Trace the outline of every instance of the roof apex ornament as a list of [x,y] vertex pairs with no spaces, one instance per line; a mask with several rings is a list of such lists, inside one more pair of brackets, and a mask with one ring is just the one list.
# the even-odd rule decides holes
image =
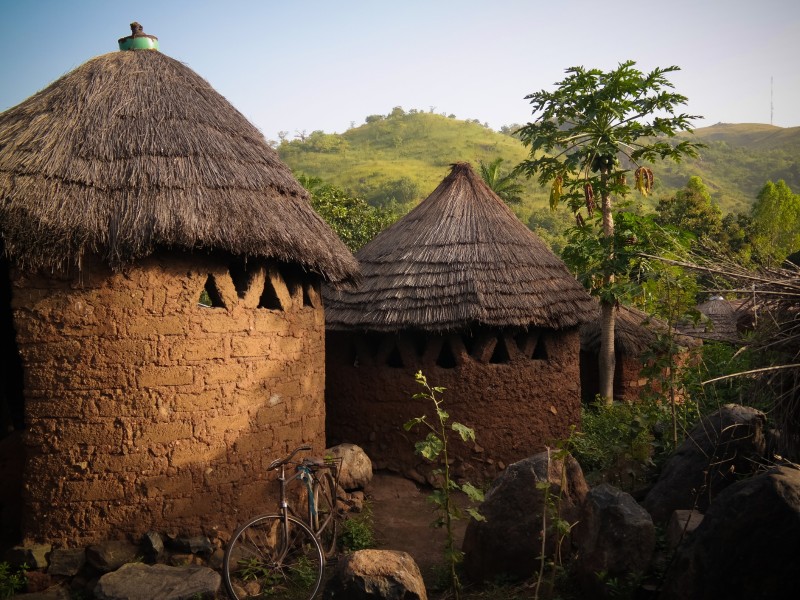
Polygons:
[[159,42],[156,36],[145,34],[142,25],[135,21],[130,24],[131,31],[131,35],[119,39],[118,41],[120,50],[139,50],[144,49],[159,50]]

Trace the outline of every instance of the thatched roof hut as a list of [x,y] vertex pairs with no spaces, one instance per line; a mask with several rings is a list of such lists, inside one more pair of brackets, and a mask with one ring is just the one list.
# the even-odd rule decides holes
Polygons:
[[479,323],[487,326],[562,329],[576,326],[590,317],[593,305],[588,295],[559,258],[523,224],[466,163],[458,163],[425,201],[379,235],[356,254],[364,278],[357,289],[327,292],[326,328],[335,330],[397,331],[414,328],[430,332],[456,331]]
[[[0,280],[12,301],[0,308],[5,355],[20,356],[25,392],[0,385],[11,413],[24,415],[26,459],[22,485],[7,485],[0,496],[4,529],[25,538],[71,546],[153,530],[216,536],[262,508],[274,491],[264,468],[273,457],[303,442],[324,446],[324,322],[320,284],[356,280],[359,267],[349,252],[311,207],[308,196],[255,127],[193,70],[153,49],[116,52],[94,58],[0,117]],[[6,493],[22,493],[22,516],[6,514]]]
[[[621,305],[616,309],[615,332],[615,362],[614,391],[616,399],[630,401],[638,400],[643,388],[651,382],[641,376],[641,372],[647,361],[647,356],[658,352],[658,335],[668,333],[668,325],[663,320],[631,306]],[[580,327],[581,351],[581,388],[584,402],[592,402],[599,391],[598,359],[601,343],[601,318],[599,304],[595,309],[595,318]],[[696,348],[701,342],[689,336],[675,332],[675,341],[684,349]]]
[[158,248],[193,251],[221,250],[234,255],[270,258],[299,265],[332,281],[351,279],[358,270],[348,250],[311,207],[307,194],[256,128],[207,82],[185,65],[157,51],[120,51],[93,58],[24,102],[0,114],[0,226],[6,254],[22,269],[57,269],[80,263],[85,253],[94,253],[115,269],[152,254]]
[[426,200],[356,253],[364,277],[356,289],[326,290],[328,443],[347,441],[364,445],[378,466],[410,470],[416,468],[406,436],[397,433],[404,419],[429,408],[411,400],[415,385],[413,373],[421,369],[433,384],[445,387],[457,419],[475,425],[486,464],[497,465],[523,458],[554,439],[565,436],[579,417],[578,362],[578,325],[593,316],[594,302],[564,265],[522,222],[465,163],[458,163]]

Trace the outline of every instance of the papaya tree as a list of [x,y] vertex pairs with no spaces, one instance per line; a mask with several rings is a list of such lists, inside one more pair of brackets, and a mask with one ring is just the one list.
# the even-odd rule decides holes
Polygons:
[[677,112],[678,107],[687,103],[687,98],[674,92],[667,75],[680,69],[674,65],[644,73],[637,69],[634,61],[627,61],[610,71],[572,67],[566,70],[566,77],[555,85],[555,91],[544,90],[527,95],[535,119],[518,130],[519,137],[530,150],[530,156],[516,167],[516,171],[531,177],[536,176],[541,185],[550,187],[550,204],[552,209],[565,202],[575,214],[578,227],[596,231],[592,252],[599,252],[604,266],[599,276],[592,278],[589,289],[600,301],[602,332],[599,362],[600,394],[607,403],[613,400],[615,308],[621,296],[618,278],[624,274],[624,267],[615,254],[624,236],[615,236],[613,199],[625,197],[632,187],[646,195],[653,187],[653,171],[648,165],[659,159],[679,160],[685,156],[696,156],[700,144],[674,138],[679,132],[690,130],[692,120],[700,117]]

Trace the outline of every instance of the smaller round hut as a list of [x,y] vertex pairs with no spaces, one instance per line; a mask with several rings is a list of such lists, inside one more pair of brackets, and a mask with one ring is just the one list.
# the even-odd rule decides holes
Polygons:
[[[659,334],[667,334],[668,325],[660,319],[633,307],[621,305],[616,309],[615,339],[614,401],[637,402],[645,390],[659,391],[658,383],[642,375],[642,369],[659,353],[658,342]],[[598,359],[601,342],[601,322],[599,305],[595,309],[595,318],[580,327],[581,348],[580,370],[582,400],[587,404],[594,401],[599,393],[599,372]],[[676,333],[676,341],[685,350],[697,347],[701,342],[687,335]],[[677,359],[679,363],[686,360],[687,352],[681,351]]]
[[459,446],[457,453],[458,468],[479,478],[492,477],[498,469],[541,450],[544,445],[565,437],[580,418],[578,325],[593,316],[594,302],[557,256],[523,224],[466,163],[458,163],[428,198],[356,253],[364,279],[356,289],[326,290],[326,382],[328,443],[351,442],[363,446],[377,467],[394,469],[415,475],[426,463],[414,454],[414,442],[423,432],[405,433],[402,424],[415,417],[432,414],[433,406],[412,397],[421,390],[413,375],[421,369],[431,385],[444,387],[445,408],[452,419],[476,429],[477,444]]
[[324,447],[324,322],[320,283],[353,280],[359,269],[351,254],[311,207],[308,196],[258,130],[204,80],[185,65],[153,49],[152,39],[134,26],[132,49],[94,57],[0,117],[0,290],[9,301],[0,306],[3,355],[18,357],[22,381],[0,382],[5,407],[24,443],[13,448],[22,459],[21,480],[4,486],[3,508],[22,506],[15,519],[16,535],[27,540],[74,546],[153,531],[216,535],[266,506],[275,487],[264,467],[276,456],[303,442]]

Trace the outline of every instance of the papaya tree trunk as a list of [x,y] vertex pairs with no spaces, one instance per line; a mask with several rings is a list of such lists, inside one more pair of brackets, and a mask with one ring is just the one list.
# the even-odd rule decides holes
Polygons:
[[[601,341],[599,353],[599,393],[604,403],[612,404],[614,395],[615,351],[615,306],[613,302],[601,300]],[[608,169],[602,169],[601,174],[601,194],[602,202],[601,206],[602,216],[603,235],[608,243],[609,253],[607,260],[609,265],[613,261],[614,255],[612,240],[614,233],[614,226],[611,197],[608,192],[607,182],[609,174]],[[614,275],[607,272],[604,276],[604,287],[608,288],[614,281]]]
[[613,303],[607,302],[601,302],[601,339],[599,355],[599,393],[604,403],[610,405],[613,401],[614,390],[615,354],[614,348],[615,328],[615,307]]

